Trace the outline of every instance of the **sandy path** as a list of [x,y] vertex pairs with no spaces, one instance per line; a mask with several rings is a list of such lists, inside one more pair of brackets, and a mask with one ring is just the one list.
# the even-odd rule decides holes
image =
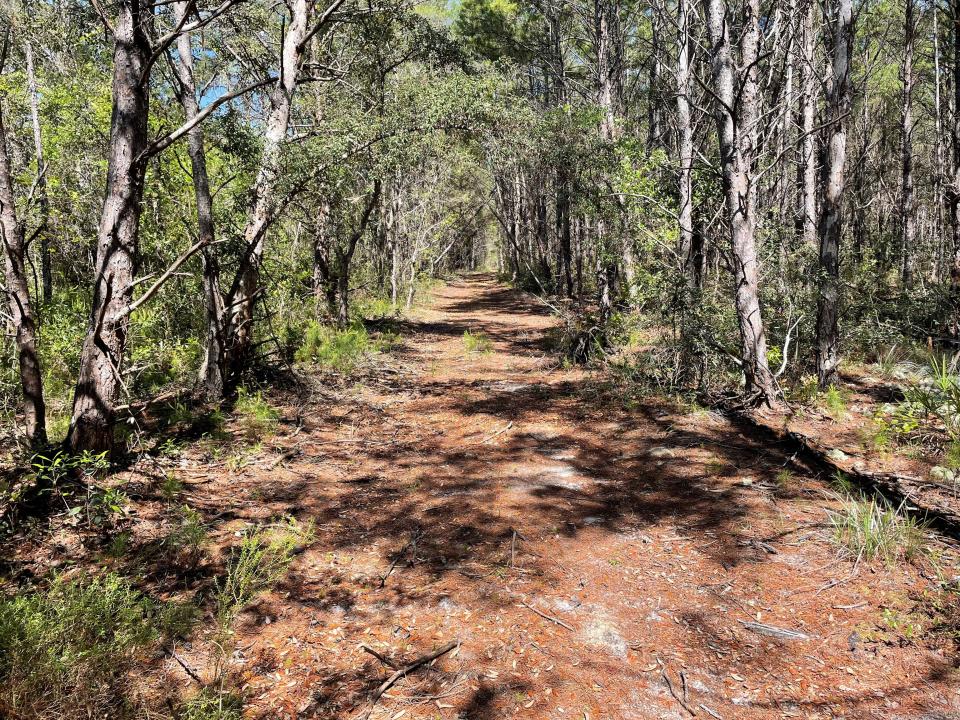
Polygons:
[[[910,618],[911,594],[928,585],[915,567],[867,568],[840,559],[826,537],[824,501],[818,483],[801,477],[780,488],[773,480],[785,461],[776,448],[759,448],[713,413],[685,414],[662,402],[627,403],[603,393],[582,371],[557,369],[544,340],[554,321],[531,300],[480,275],[444,286],[408,326],[391,372],[310,405],[295,439],[303,454],[269,472],[241,471],[208,488],[207,508],[233,508],[236,524],[285,512],[316,522],[318,542],[296,561],[289,580],[243,615],[236,663],[250,693],[252,718],[351,718],[363,715],[372,690],[391,672],[360,648],[361,642],[402,663],[457,637],[461,649],[396,685],[377,705],[372,718],[690,718],[663,677],[699,718],[825,717],[946,718],[960,712],[959,684],[950,658],[919,644],[891,645],[880,628],[883,609]],[[467,354],[463,331],[484,332],[494,343],[488,354]],[[753,621],[803,634],[788,641],[756,632]],[[395,568],[381,589],[381,578],[402,550]],[[543,619],[524,602],[570,627]]]

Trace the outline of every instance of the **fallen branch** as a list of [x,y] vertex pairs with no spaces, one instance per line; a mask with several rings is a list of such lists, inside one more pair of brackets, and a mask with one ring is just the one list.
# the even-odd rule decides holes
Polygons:
[[448,643],[440,648],[417,659],[411,663],[398,670],[379,686],[372,699],[370,708],[362,715],[362,720],[367,720],[372,713],[380,697],[398,681],[414,670],[436,659],[459,646],[461,642],[457,639]]
[[686,701],[677,694],[669,677],[666,672],[665,668],[661,668],[661,675],[665,682],[670,693],[679,704],[692,716],[696,717],[696,712],[690,707]]
[[759,634],[786,640],[807,640],[811,637],[804,633],[761,623],[740,621],[745,628]]
[[361,644],[361,649],[377,658],[380,662],[392,668],[396,669],[396,664],[388,658],[383,655],[375,650],[366,645]]
[[386,580],[387,580],[406,551],[411,545],[415,545],[422,534],[422,530],[418,530],[414,535],[398,552],[385,575],[382,576],[379,588],[385,587]]
[[497,437],[513,427],[513,421],[509,421],[506,426],[485,438],[476,444],[484,444]]
[[576,631],[573,627],[561,620],[557,618],[542,612],[536,608],[524,602],[520,602],[521,605],[529,609],[541,617],[565,628],[571,631]]
[[164,651],[180,665],[189,676],[202,687],[206,685],[196,672],[177,654],[173,648],[169,647],[163,646]]
[[794,451],[794,457],[805,463],[815,472],[819,472],[828,477],[838,472],[863,488],[878,494],[897,505],[903,504],[908,513],[942,533],[954,538],[960,538],[960,510],[921,497],[921,490],[927,483],[920,478],[892,473],[874,472],[840,463],[830,457],[831,449],[814,438],[793,430],[779,430],[764,423],[746,412],[735,410],[729,413],[734,419],[750,427],[753,437],[760,442],[788,444]]

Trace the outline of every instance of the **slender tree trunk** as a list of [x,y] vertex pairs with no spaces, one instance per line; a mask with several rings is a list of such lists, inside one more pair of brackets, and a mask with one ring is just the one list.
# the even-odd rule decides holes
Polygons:
[[941,104],[942,92],[942,78],[939,31],[939,6],[934,6],[932,9],[933,19],[932,37],[933,43],[934,73],[934,108],[936,147],[935,152],[935,174],[934,193],[936,206],[935,217],[935,241],[937,245],[938,259],[931,276],[933,282],[940,282],[943,277],[943,257],[947,254],[945,246],[944,207],[944,181],[945,177],[944,158],[943,111]]
[[[598,102],[601,112],[600,135],[603,141],[609,143],[614,141],[618,135],[617,120],[620,97],[618,38],[619,33],[617,9],[611,0],[595,0],[594,11],[594,24],[597,60]],[[605,326],[612,313],[615,269],[616,262],[610,236],[610,228],[602,206],[600,206],[596,224],[596,269],[600,326]]]
[[34,145],[37,168],[37,197],[40,216],[38,228],[36,232],[39,242],[39,253],[42,294],[42,301],[48,303],[52,300],[53,288],[53,280],[50,249],[50,235],[49,230],[50,208],[47,184],[46,164],[44,158],[39,111],[39,94],[35,74],[31,42],[26,42],[25,47],[25,55]]
[[32,447],[36,448],[46,444],[45,409],[42,385],[42,378],[37,351],[36,330],[36,321],[30,296],[29,284],[25,263],[25,245],[24,230],[17,217],[11,165],[7,150],[6,132],[0,108],[0,227],[3,241],[7,303],[10,315],[15,329],[15,340],[18,352],[20,381],[23,394],[23,411],[26,438]]
[[951,125],[952,161],[950,184],[948,191],[949,214],[952,233],[952,259],[950,271],[950,289],[952,316],[951,324],[953,336],[960,336],[960,0],[955,0],[951,3],[953,30],[953,79],[954,111]]
[[679,135],[679,219],[678,253],[684,277],[689,288],[693,288],[697,277],[693,265],[693,195],[692,176],[694,156],[694,138],[691,117],[691,103],[690,32],[688,0],[678,0],[678,52],[676,77],[677,83],[677,120]]
[[294,0],[290,3],[291,13],[290,23],[285,32],[281,52],[281,71],[270,97],[271,109],[266,122],[264,142],[259,169],[253,186],[251,207],[243,234],[245,254],[228,297],[227,305],[229,314],[227,331],[230,373],[235,379],[251,358],[253,348],[254,316],[255,305],[262,290],[260,286],[260,268],[263,256],[267,231],[274,212],[275,194],[282,147],[285,141],[307,33],[311,3],[307,0]]
[[651,53],[648,96],[648,128],[647,149],[649,153],[663,146],[663,104],[660,95],[663,71],[662,66],[662,39],[661,25],[659,13],[655,9],[651,19]]
[[901,165],[902,163],[900,208],[901,220],[901,247],[902,257],[901,280],[904,290],[910,289],[913,279],[913,258],[916,235],[916,207],[913,168],[913,100],[914,78],[913,68],[915,37],[915,0],[905,0],[904,52],[901,72],[902,76],[901,141]]
[[114,32],[113,77],[113,100],[106,189],[97,240],[93,294],[89,323],[81,354],[80,369],[74,400],[68,443],[73,450],[112,451],[115,407],[123,387],[122,366],[128,337],[129,313],[138,256],[138,227],[142,202],[145,167],[144,155],[148,144],[149,84],[145,81],[151,50],[138,0],[121,0],[117,9]]
[[766,342],[760,307],[756,237],[756,187],[751,169],[757,153],[758,95],[756,61],[758,56],[760,11],[759,0],[747,0],[743,4],[744,17],[740,35],[740,68],[737,67],[732,55],[730,36],[731,15],[724,0],[708,0],[707,23],[711,41],[714,90],[719,100],[716,111],[727,218],[730,226],[735,302],[742,345],[741,349],[746,393],[756,395],[761,402],[770,405],[775,401],[774,378],[768,367]]
[[[188,133],[187,144],[197,209],[198,240],[204,244],[202,251],[203,271],[202,281],[205,307],[206,329],[204,355],[199,374],[199,380],[207,396],[211,398],[223,397],[225,386],[225,334],[226,314],[219,279],[219,259],[213,244],[215,237],[212,197],[209,185],[202,128],[198,123]],[[194,75],[193,51],[190,33],[183,33],[176,41],[179,63],[174,65],[180,85],[179,95],[186,119],[191,121],[199,112]],[[188,0],[180,0],[174,4],[175,21],[181,24],[189,8]]]
[[798,221],[799,236],[803,245],[812,248],[817,248],[817,175],[814,126],[817,100],[816,96],[817,78],[815,67],[815,48],[814,15],[816,7],[814,0],[806,0],[802,29],[801,94],[800,126],[801,136],[800,140],[799,179],[800,187]]
[[832,4],[835,17],[831,18],[831,40],[830,44],[831,70],[826,111],[828,124],[823,151],[822,174],[823,198],[818,229],[820,244],[820,267],[821,277],[818,302],[816,359],[818,379],[822,388],[837,381],[839,358],[838,320],[840,296],[839,256],[842,231],[842,205],[845,181],[846,139],[847,116],[851,106],[850,73],[853,44],[853,23],[852,0],[835,0]]

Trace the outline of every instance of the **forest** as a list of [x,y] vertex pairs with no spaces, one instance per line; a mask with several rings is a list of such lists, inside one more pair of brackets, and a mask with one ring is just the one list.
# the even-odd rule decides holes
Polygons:
[[3,260],[0,396],[0,718],[193,720],[594,718],[960,718],[960,0],[0,0],[0,232]]

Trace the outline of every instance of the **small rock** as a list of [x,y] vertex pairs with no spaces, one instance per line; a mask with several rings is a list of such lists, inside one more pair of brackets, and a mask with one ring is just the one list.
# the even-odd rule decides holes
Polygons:
[[655,447],[648,452],[648,456],[652,458],[658,458],[675,457],[675,453],[673,449],[665,447]]
[[619,659],[627,657],[628,646],[617,627],[613,623],[596,617],[585,627],[583,633],[587,642],[592,645],[604,648]]
[[938,480],[949,483],[953,483],[956,476],[954,472],[948,468],[941,466],[934,466],[930,471],[929,476],[930,474],[931,479]]
[[844,462],[850,459],[850,456],[838,448],[834,448],[827,452],[827,457],[831,460],[835,462]]

